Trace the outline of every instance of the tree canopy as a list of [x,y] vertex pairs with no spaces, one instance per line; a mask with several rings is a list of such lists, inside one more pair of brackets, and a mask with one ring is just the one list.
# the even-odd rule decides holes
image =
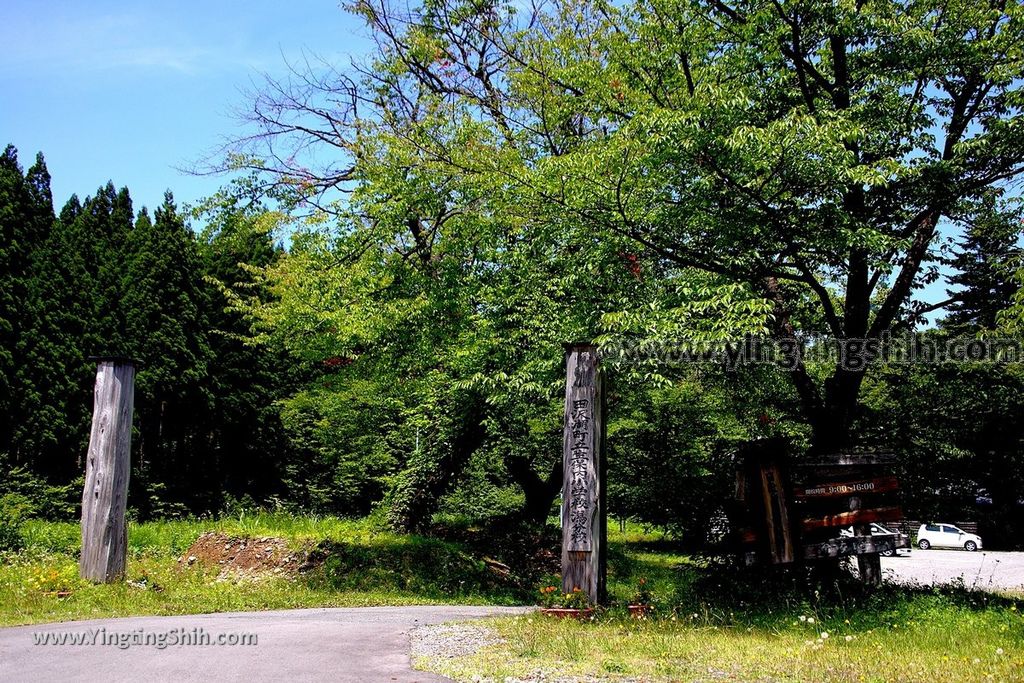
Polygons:
[[[754,327],[782,339],[814,331],[842,340],[874,339],[911,324],[930,308],[914,292],[936,278],[943,227],[988,221],[986,210],[1022,168],[1021,76],[1022,10],[1016,3],[635,2],[547,3],[526,12],[500,2],[439,0],[411,9],[376,0],[363,0],[351,8],[364,16],[377,42],[377,54],[361,68],[299,72],[293,80],[270,83],[254,101],[255,134],[236,148],[235,164],[257,166],[269,186],[292,189],[303,202],[393,243],[394,252],[423,260],[457,238],[496,242],[484,229],[510,232],[524,241],[566,246],[603,276],[622,267],[657,283],[646,302],[621,293],[592,303],[600,318],[583,331],[650,339],[666,333],[689,340],[725,337]],[[791,375],[817,448],[848,444],[864,370],[838,364],[821,379],[797,362]]]

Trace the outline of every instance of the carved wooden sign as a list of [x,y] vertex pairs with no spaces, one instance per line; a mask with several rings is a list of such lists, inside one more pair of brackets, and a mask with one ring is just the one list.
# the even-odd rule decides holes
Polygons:
[[569,592],[576,588],[586,591],[592,603],[599,602],[603,586],[603,543],[604,530],[602,452],[603,446],[602,381],[596,348],[588,344],[568,346],[566,358],[566,400],[564,417],[562,518],[563,538],[562,562],[563,590]]
[[[566,477],[567,497],[569,501],[568,537],[567,548],[571,551],[592,551],[593,522],[592,514],[596,507],[596,469],[593,462],[594,442],[593,428],[595,423],[594,404],[592,397],[583,398],[573,397],[568,403],[569,442],[567,446],[569,453],[567,461]],[[589,388],[593,389],[592,383]]]

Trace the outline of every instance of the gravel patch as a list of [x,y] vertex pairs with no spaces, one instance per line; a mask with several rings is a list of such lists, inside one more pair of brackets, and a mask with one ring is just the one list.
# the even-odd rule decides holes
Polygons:
[[[413,658],[421,657],[436,660],[451,659],[474,654],[483,647],[499,644],[505,642],[498,634],[496,630],[488,626],[466,623],[447,623],[420,626],[411,630],[411,654]],[[524,678],[507,677],[500,681],[492,678],[474,676],[472,682],[477,683],[637,683],[637,678],[580,676],[564,677],[554,672],[538,670]]]
[[411,653],[413,657],[428,657],[442,659],[447,659],[474,654],[481,648],[504,642],[495,629],[481,625],[462,623],[421,625],[411,631]]

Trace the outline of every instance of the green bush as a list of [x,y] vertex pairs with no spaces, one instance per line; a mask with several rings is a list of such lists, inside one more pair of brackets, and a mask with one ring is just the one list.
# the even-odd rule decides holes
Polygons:
[[380,590],[410,592],[441,599],[472,595],[486,595],[504,594],[511,598],[520,596],[520,589],[488,570],[484,562],[474,559],[456,545],[432,539],[411,537],[390,543],[360,545],[332,542],[322,542],[314,553],[323,556],[323,564],[315,579],[333,590],[348,591]]
[[22,525],[25,519],[34,513],[34,508],[30,500],[25,496],[14,493],[8,493],[0,496],[0,551],[20,551],[25,545],[21,530]]
[[80,549],[81,537],[80,524],[72,522],[49,522],[37,519],[26,520],[21,529],[26,548],[47,553],[65,554],[71,556],[77,556]]
[[84,481],[82,476],[64,485],[51,485],[22,466],[9,467],[6,461],[0,460],[0,471],[5,471],[5,475],[0,481],[0,495],[13,494],[29,501],[30,505],[23,518],[34,517],[58,521],[73,519],[80,504]]

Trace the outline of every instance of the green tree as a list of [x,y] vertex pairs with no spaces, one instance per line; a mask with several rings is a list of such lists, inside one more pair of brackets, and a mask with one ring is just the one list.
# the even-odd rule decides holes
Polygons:
[[0,310],[0,329],[5,332],[0,359],[0,366],[4,366],[0,403],[3,416],[0,432],[0,449],[11,454],[14,463],[35,465],[38,450],[35,432],[31,429],[32,417],[41,407],[41,371],[38,355],[37,322],[43,306],[38,271],[55,220],[50,189],[50,177],[42,154],[37,154],[35,162],[22,178],[14,148],[9,146],[0,162],[0,223],[5,233],[0,276],[3,280]]
[[[913,295],[935,272],[940,225],[969,211],[985,193],[1020,174],[1024,157],[1020,112],[1024,38],[1020,5],[924,0],[907,3],[711,2],[692,1],[554,3],[523,15],[500,3],[441,0],[410,11],[383,1],[363,0],[354,9],[366,18],[381,49],[359,79],[315,74],[261,95],[254,110],[274,156],[234,157],[318,203],[340,184],[366,178],[360,167],[365,141],[383,131],[416,147],[420,155],[395,171],[471,175],[505,201],[499,211],[487,202],[487,214],[532,218],[531,229],[584,230],[598,242],[626,241],[658,273],[698,270],[714,285],[735,286],[770,308],[764,330],[779,339],[800,334],[795,315],[810,307],[836,340],[876,340],[928,310]],[[861,353],[852,363],[838,362],[822,377],[797,362],[791,374],[817,449],[831,450],[849,442],[865,367]],[[348,160],[310,169],[310,156],[283,153],[284,144],[295,150],[311,144]],[[458,198],[446,211],[480,211],[479,205]],[[427,206],[403,206],[425,223]],[[320,106],[340,99],[351,107]]]
[[268,346],[251,343],[250,321],[233,306],[232,292],[238,291],[261,300],[270,298],[259,272],[279,260],[284,250],[274,242],[275,215],[256,208],[247,208],[217,195],[194,213],[207,221],[197,243],[206,293],[205,316],[210,357],[204,382],[211,395],[212,412],[206,419],[209,438],[208,451],[203,457],[212,499],[218,494],[261,501],[274,495],[299,504],[313,485],[311,480],[288,481],[288,473],[306,453],[297,451],[289,442],[281,419],[279,401],[291,393],[298,380],[290,358]]
[[997,328],[999,314],[1012,305],[1014,296],[1020,286],[1014,276],[1017,268],[1021,267],[1021,248],[1019,244],[1022,230],[1022,212],[1020,206],[1002,206],[993,196],[987,196],[979,204],[978,215],[967,230],[954,255],[946,263],[956,271],[948,281],[959,289],[949,292],[952,300],[948,307],[949,314],[941,320],[941,326],[949,331],[972,333],[982,330],[993,330]]
[[[0,442],[6,451],[11,448],[17,397],[20,359],[19,347],[23,340],[24,307],[26,303],[25,278],[28,267],[27,239],[31,197],[14,146],[8,145],[0,159],[0,343],[0,429]],[[15,453],[15,463],[19,459]]]
[[206,452],[206,436],[196,429],[211,409],[211,397],[207,381],[211,359],[208,337],[206,291],[201,280],[200,260],[194,234],[187,228],[169,191],[151,221],[145,210],[139,214],[124,249],[128,260],[118,287],[123,297],[107,320],[125,319],[125,352],[139,362],[136,384],[135,420],[138,436],[133,445],[141,479],[167,485],[178,500],[188,497],[191,486],[200,491],[207,475],[206,464],[198,455]]

